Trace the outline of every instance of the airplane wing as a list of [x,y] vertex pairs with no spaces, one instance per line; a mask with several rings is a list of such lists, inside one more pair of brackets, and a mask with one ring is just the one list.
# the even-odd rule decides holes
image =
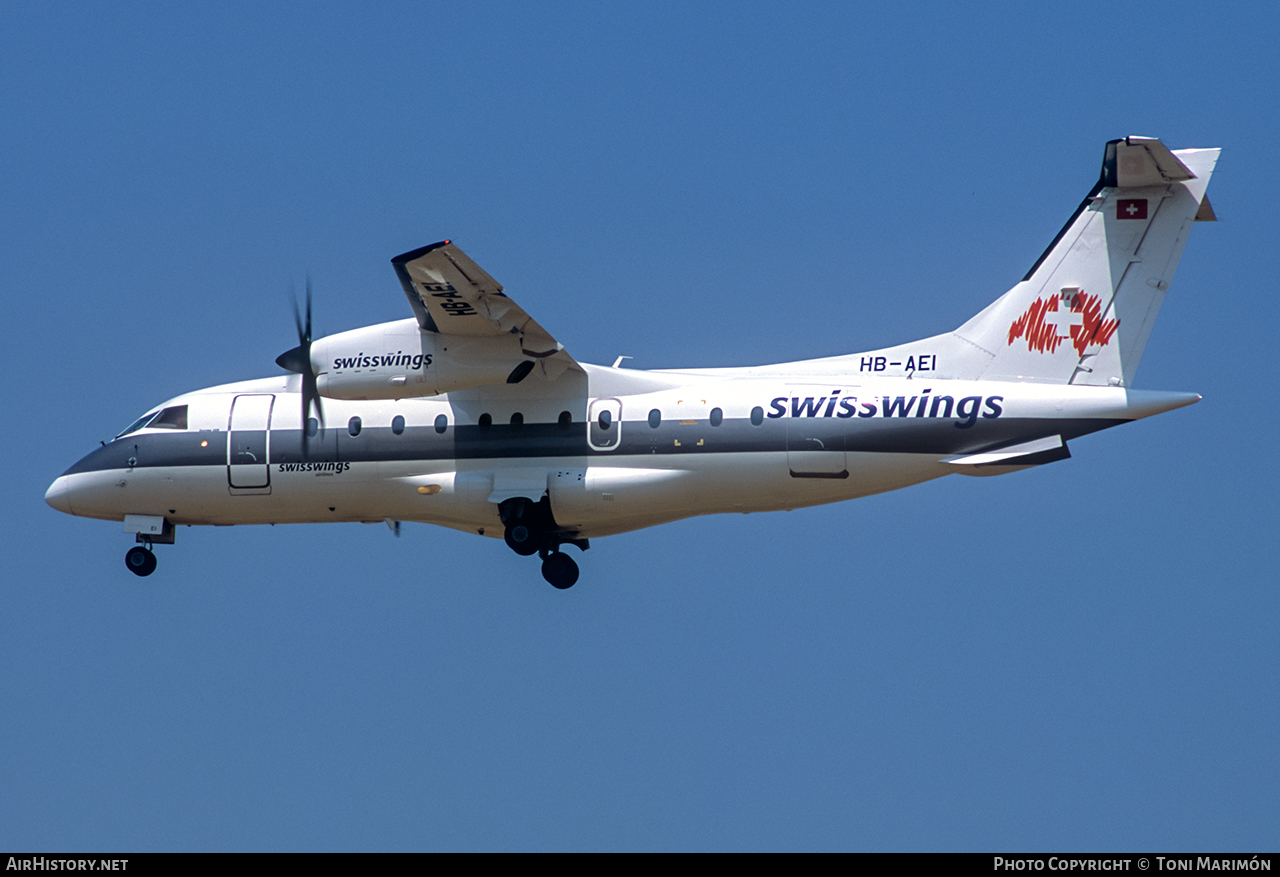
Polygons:
[[520,336],[522,352],[540,363],[544,374],[553,377],[568,368],[583,371],[558,341],[503,292],[503,287],[451,242],[443,241],[402,254],[392,259],[394,268],[422,329],[447,335],[476,336],[514,334]]

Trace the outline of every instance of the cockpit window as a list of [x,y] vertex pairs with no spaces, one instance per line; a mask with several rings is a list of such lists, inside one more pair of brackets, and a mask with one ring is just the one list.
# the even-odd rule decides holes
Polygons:
[[161,428],[183,430],[188,429],[188,405],[182,405],[165,409],[148,424],[148,428]]
[[156,416],[157,412],[152,411],[137,420],[116,436],[117,439],[141,429],[148,424],[151,419]]
[[188,429],[188,405],[182,405],[164,409],[158,412],[152,411],[137,420],[116,436],[116,440],[144,428],[158,428],[184,430]]

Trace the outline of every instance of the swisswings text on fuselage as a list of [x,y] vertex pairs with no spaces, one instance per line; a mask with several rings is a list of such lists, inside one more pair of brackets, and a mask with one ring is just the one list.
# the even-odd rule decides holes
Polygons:
[[838,389],[823,397],[778,397],[771,400],[767,417],[773,419],[785,417],[835,417],[839,418],[910,417],[914,408],[914,417],[944,418],[957,417],[956,428],[971,428],[979,417],[992,419],[1001,417],[1003,396],[990,396],[985,399],[981,396],[966,396],[957,401],[952,396],[940,395],[930,397],[931,389],[925,388],[919,396],[876,397],[868,400],[853,396],[840,397]]

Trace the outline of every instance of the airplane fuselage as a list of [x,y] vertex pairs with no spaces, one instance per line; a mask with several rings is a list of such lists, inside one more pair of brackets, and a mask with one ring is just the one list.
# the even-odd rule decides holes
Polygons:
[[[163,424],[124,434],[73,465],[49,490],[50,504],[76,515],[116,520],[132,515],[162,516],[176,526],[398,520],[427,522],[500,538],[499,504],[511,497],[548,498],[559,527],[582,538],[606,536],[695,515],[792,509],[880,493],[950,474],[995,475],[1030,464],[1029,458],[967,461],[979,450],[1045,441],[1070,439],[1198,400],[1198,395],[1024,383],[810,375],[785,378],[690,372],[642,372],[586,366],[593,384],[609,394],[571,399],[532,396],[516,385],[428,398],[325,401],[326,428],[312,436],[304,458],[296,376],[270,378],[215,387],[176,397],[158,410],[185,409],[185,429]],[[644,392],[619,392],[641,382]]]

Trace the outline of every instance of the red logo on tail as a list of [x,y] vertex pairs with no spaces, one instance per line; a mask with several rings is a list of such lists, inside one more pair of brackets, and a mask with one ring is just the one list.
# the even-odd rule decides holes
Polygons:
[[1101,300],[1097,297],[1080,291],[1073,293],[1067,292],[1049,297],[1047,301],[1037,298],[1023,315],[1011,324],[1008,335],[1008,344],[1012,345],[1017,339],[1025,337],[1029,351],[1054,353],[1062,342],[1068,341],[1082,357],[1090,346],[1106,346],[1118,327],[1118,319],[1102,320]]

